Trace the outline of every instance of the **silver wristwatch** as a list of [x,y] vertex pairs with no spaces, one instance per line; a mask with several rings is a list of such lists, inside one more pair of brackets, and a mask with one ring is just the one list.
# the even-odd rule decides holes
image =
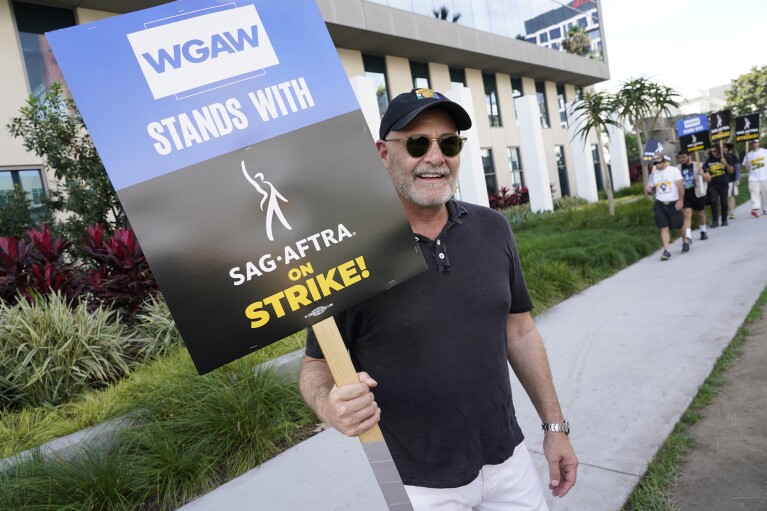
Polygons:
[[562,432],[568,435],[570,431],[570,427],[569,423],[566,419],[561,423],[542,423],[541,426],[544,431],[557,432]]

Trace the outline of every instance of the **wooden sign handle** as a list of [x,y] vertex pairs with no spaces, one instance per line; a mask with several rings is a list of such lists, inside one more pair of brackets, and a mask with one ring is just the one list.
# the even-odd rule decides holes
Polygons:
[[[314,332],[327,362],[336,385],[339,387],[360,382],[351,359],[332,315],[312,326]],[[373,428],[359,435],[360,440],[363,444],[373,442],[384,441],[379,425],[375,424]]]

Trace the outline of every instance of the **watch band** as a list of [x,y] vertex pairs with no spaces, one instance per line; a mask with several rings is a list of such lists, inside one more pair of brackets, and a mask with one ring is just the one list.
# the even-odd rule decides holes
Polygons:
[[568,420],[564,419],[562,423],[542,423],[541,426],[544,431],[557,432],[562,432],[569,435],[570,430],[570,426]]

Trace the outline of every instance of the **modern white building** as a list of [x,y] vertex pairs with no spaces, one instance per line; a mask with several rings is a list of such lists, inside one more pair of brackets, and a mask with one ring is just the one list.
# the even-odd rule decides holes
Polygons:
[[573,0],[567,3],[559,3],[558,7],[540,14],[524,22],[526,31],[526,40],[532,43],[557,50],[565,51],[562,46],[562,42],[572,28],[579,27],[590,37],[590,56],[601,57],[602,51],[602,34],[600,28],[600,19],[598,7],[596,0]]
[[[596,27],[603,60],[583,57],[527,42],[526,20],[535,20],[564,6],[556,0],[417,0],[318,0],[318,6],[373,133],[377,133],[380,114],[393,96],[416,87],[427,87],[443,92],[460,103],[473,115],[474,125],[467,135],[470,141],[462,159],[461,198],[487,205],[487,195],[503,187],[529,185],[533,210],[551,209],[551,199],[566,194],[596,200],[594,173],[600,162],[595,140],[573,145],[567,106],[577,100],[586,88],[609,78],[607,55],[600,29],[599,0],[570,2],[568,9],[584,9],[588,27]],[[32,94],[39,95],[61,75],[43,33],[165,3],[158,0],[133,0],[124,3],[105,0],[0,0],[0,67],[3,71],[0,95],[0,191],[19,185],[37,198],[55,184],[40,158],[24,150],[21,140],[12,138],[4,127]]]

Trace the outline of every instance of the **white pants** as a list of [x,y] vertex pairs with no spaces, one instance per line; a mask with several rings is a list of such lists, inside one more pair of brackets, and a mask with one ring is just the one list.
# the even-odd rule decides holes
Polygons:
[[752,210],[761,210],[759,209],[767,210],[767,180],[762,180],[760,181],[749,181],[748,183],[751,201]]
[[484,465],[477,478],[467,485],[456,488],[428,488],[416,486],[404,486],[416,511],[549,511],[544,499],[542,482],[536,471],[524,442],[516,447],[513,455],[503,463],[498,465]]

